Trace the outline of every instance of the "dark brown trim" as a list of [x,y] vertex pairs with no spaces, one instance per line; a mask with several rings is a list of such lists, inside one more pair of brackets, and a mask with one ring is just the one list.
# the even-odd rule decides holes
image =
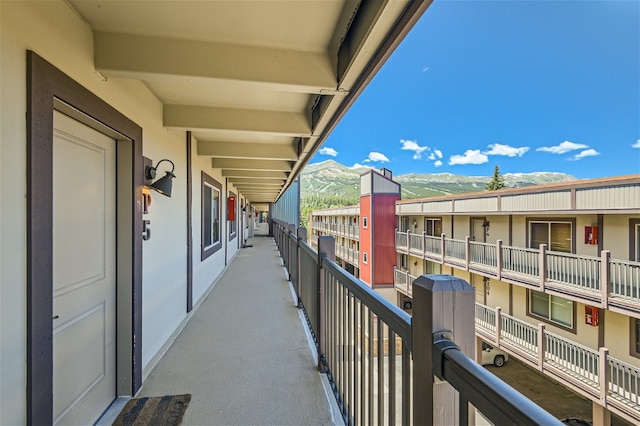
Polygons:
[[216,188],[219,192],[218,214],[219,232],[218,231],[219,241],[206,249],[204,245],[205,238],[204,231],[204,222],[205,216],[203,210],[204,206],[204,202],[201,202],[201,261],[203,261],[222,248],[223,229],[221,225],[222,209],[223,202],[222,198],[223,194],[221,183],[202,171],[201,174],[201,200],[204,200],[204,193],[205,183],[206,183]]
[[192,136],[191,131],[186,131],[186,183],[187,233],[187,303],[186,310],[188,314],[193,308],[193,237],[192,232],[193,216],[192,207],[193,195],[192,158]]
[[509,315],[513,315],[513,284],[511,283],[509,283],[509,300],[508,313]]
[[640,351],[636,351],[637,343],[636,336],[635,332],[636,322],[640,322],[640,319],[636,318],[630,317],[629,321],[630,335],[630,356],[640,359]]
[[[530,233],[530,222],[561,222],[565,223],[570,222],[572,227],[571,232],[572,244],[571,253],[576,254],[576,247],[577,243],[576,238],[576,217],[526,217],[526,225],[525,234],[526,238],[525,243],[527,247],[538,249],[540,247],[530,247],[529,237]],[[546,248],[550,251],[550,246]]]
[[[53,424],[53,340],[52,336],[53,260],[52,246],[53,242],[52,224],[53,202],[52,174],[53,170],[53,122],[54,98],[67,104],[99,123],[119,133],[129,139],[126,143],[117,143],[117,150],[130,149],[130,157],[133,162],[131,169],[131,205],[118,208],[130,208],[131,214],[128,224],[131,228],[131,246],[129,251],[132,288],[131,301],[131,372],[117,371],[118,377],[125,376],[129,378],[131,385],[130,391],[132,395],[140,388],[142,380],[142,185],[143,178],[142,161],[142,128],[130,120],[32,51],[27,51],[27,301],[27,349],[26,420],[29,425]],[[118,253],[118,264],[122,264],[120,256],[126,255]]]
[[629,260],[636,261],[639,257],[637,252],[636,254],[636,248],[638,244],[637,238],[635,230],[636,225],[640,225],[640,219],[629,219]]
[[599,308],[598,311],[599,318],[598,327],[598,348],[605,347],[605,329],[606,313],[606,309],[603,309]]
[[[512,246],[513,233],[513,215],[510,214],[508,217],[508,245],[511,246]],[[528,239],[528,235],[527,233],[527,237]]]
[[[530,295],[531,291],[535,291],[537,290],[526,289],[526,315],[539,321],[567,331],[577,335],[577,302],[572,301],[572,319],[573,327],[568,327],[566,326],[543,317],[531,312],[530,305]],[[551,298],[552,295],[544,292]]]
[[600,256],[604,246],[603,236],[604,226],[604,215],[602,214],[598,214],[597,217],[597,228],[598,226],[597,239],[598,243],[597,244],[597,250],[598,256]]

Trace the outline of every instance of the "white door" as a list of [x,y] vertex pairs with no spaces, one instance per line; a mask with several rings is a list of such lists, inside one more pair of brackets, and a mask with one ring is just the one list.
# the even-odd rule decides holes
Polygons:
[[115,194],[115,140],[61,113],[54,112],[53,173],[53,376],[54,423],[59,424],[93,424],[116,397],[116,304],[115,235],[116,217]]

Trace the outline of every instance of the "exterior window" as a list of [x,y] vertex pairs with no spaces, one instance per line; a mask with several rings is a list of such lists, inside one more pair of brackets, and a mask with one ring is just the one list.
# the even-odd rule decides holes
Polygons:
[[400,232],[407,232],[409,229],[409,217],[407,216],[402,216],[400,219]]
[[530,231],[530,241],[529,248],[539,248],[540,244],[546,244],[549,251],[552,251],[572,253],[572,222],[557,222],[529,221]]
[[629,259],[633,261],[640,261],[640,219],[630,219],[630,248]]
[[426,235],[431,236],[440,237],[442,233],[442,220],[439,218],[425,218],[425,229]]
[[530,289],[529,308],[529,314],[569,328],[573,328],[573,313],[574,305],[572,301],[560,297],[547,294]]
[[631,354],[632,356],[640,358],[640,319],[635,318],[631,318]]
[[201,214],[202,222],[201,255],[201,260],[205,259],[221,248],[221,241],[220,204],[221,184],[203,172],[202,175],[202,210]]
[[424,264],[424,268],[425,274],[441,274],[441,267],[442,265],[438,263],[430,261],[425,261]]
[[367,217],[363,217],[363,228],[367,228],[368,226],[368,222]]
[[367,252],[363,252],[363,263],[367,264],[368,262],[368,254]]

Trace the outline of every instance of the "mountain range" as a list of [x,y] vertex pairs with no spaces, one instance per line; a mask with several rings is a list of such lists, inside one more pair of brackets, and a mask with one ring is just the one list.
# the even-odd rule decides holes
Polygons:
[[[307,165],[301,174],[301,198],[312,196],[323,197],[336,197],[356,201],[359,196],[360,175],[368,169],[361,167],[353,168],[347,167],[333,160],[327,160],[322,162]],[[472,192],[484,191],[486,183],[490,180],[492,176],[462,176],[449,173],[425,174],[412,173],[393,177],[395,181],[401,184],[402,190],[402,199],[407,199]],[[564,173],[552,172],[535,172],[531,173],[506,173],[502,175],[506,187],[518,187],[557,182],[575,181],[576,177]]]

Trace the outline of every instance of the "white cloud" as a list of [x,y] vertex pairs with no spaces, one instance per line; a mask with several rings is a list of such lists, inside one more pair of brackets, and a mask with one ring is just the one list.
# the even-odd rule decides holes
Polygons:
[[323,155],[328,155],[334,157],[335,157],[339,154],[338,153],[335,149],[327,147],[324,147],[320,149],[319,153]]
[[422,72],[423,73],[429,70],[431,68],[427,66],[428,67],[423,67]]
[[586,149],[588,150],[584,150],[572,157],[572,160],[579,160],[583,158],[600,155],[601,154],[594,149]]
[[380,162],[385,163],[389,162],[389,159],[383,154],[379,152],[370,152],[367,159],[363,161],[368,162]]
[[434,152],[437,157],[441,159],[442,157],[443,159],[443,155],[441,150],[435,149],[434,148]]
[[402,145],[402,150],[409,150],[414,152],[413,160],[414,159],[416,160],[421,158],[421,153],[430,148],[426,146],[421,146],[415,141],[401,139],[400,142]]
[[588,146],[583,144],[574,143],[569,141],[564,141],[558,145],[549,147],[540,147],[535,151],[549,152],[555,154],[563,154],[570,151],[575,150],[581,149],[588,148]]
[[632,148],[640,148],[640,139],[638,139],[635,144],[632,145]]
[[442,161],[438,160],[434,162],[434,166],[437,167],[439,167],[443,165]]
[[521,157],[529,150],[529,147],[513,147],[506,145],[495,143],[497,144],[489,144],[488,146],[489,150],[483,152],[483,154],[490,155],[498,155],[512,157],[516,156]]
[[454,155],[450,157],[448,165],[454,165],[461,164],[459,165],[470,164],[482,164],[488,162],[488,157],[480,152],[480,150],[468,150],[462,155]]
[[355,163],[354,165],[350,167],[351,169],[364,168],[374,168],[368,165],[364,165],[359,163]]

